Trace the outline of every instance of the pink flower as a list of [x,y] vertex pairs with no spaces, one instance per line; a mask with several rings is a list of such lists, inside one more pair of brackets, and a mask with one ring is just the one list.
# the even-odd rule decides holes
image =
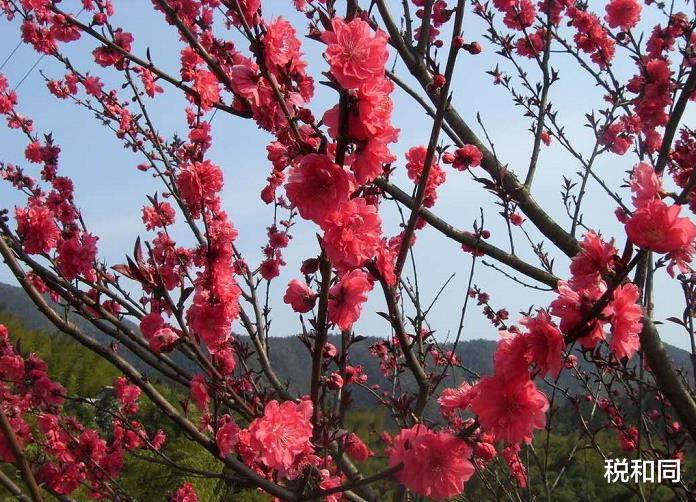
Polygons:
[[52,249],[56,247],[60,238],[60,231],[55,222],[53,213],[47,207],[36,204],[30,204],[28,209],[16,208],[15,212],[17,223],[17,229],[22,241],[24,250],[30,254],[48,253]]
[[148,340],[150,348],[157,353],[162,353],[171,351],[173,349],[180,337],[174,330],[168,327],[163,327],[153,333],[151,337]]
[[540,372],[540,376],[544,376],[549,372],[555,377],[559,375],[562,365],[562,352],[565,346],[565,342],[563,336],[557,327],[552,323],[549,314],[543,311],[539,311],[536,317],[526,317],[522,320],[522,324],[527,328],[528,332],[524,337],[529,355],[529,359],[535,363]]
[[626,431],[618,430],[619,442],[621,451],[626,452],[636,451],[639,438],[639,431],[635,426],[631,426]]
[[218,193],[223,189],[223,175],[221,169],[210,161],[207,160],[202,162],[197,162],[184,166],[181,170],[177,178],[176,183],[182,198],[189,207],[194,217],[200,216],[201,209],[204,205],[212,203],[217,199]]
[[297,279],[294,279],[289,282],[288,287],[282,301],[291,306],[294,311],[300,313],[305,313],[311,311],[315,304],[317,295],[313,292],[305,282]]
[[384,76],[384,65],[388,59],[387,42],[387,36],[381,31],[373,31],[369,24],[357,17],[346,23],[343,19],[337,18],[332,19],[332,31],[326,31],[322,33],[321,38],[328,46],[326,50],[326,55],[330,65],[332,74],[343,88],[350,89],[355,89],[372,79]]
[[312,415],[312,405],[310,401],[304,400],[297,404],[291,401],[286,401],[279,405],[277,401],[273,400],[266,405],[263,417],[255,419],[248,428],[250,447],[257,452],[259,461],[271,469],[284,471],[290,468],[299,455],[311,453],[313,449],[310,440],[313,428],[310,419]]
[[668,206],[661,200],[656,199],[648,202],[634,213],[625,225],[626,232],[630,240],[637,246],[659,253],[669,253],[688,246],[696,239],[696,226],[688,217],[679,217],[681,206],[675,205]]
[[[590,312],[596,302],[603,294],[605,287],[603,283],[599,286],[594,286],[575,291],[566,281],[559,281],[557,288],[559,297],[550,304],[550,314],[560,318],[560,329],[565,335],[575,334],[574,331]],[[604,340],[603,321],[595,320],[591,325],[588,331],[578,341],[587,348],[593,348],[597,342]]]
[[[388,79],[383,77],[370,80],[362,85],[352,98],[351,112],[348,118],[348,136],[352,139],[359,141],[379,140],[384,143],[391,143],[397,140],[399,131],[392,126],[391,117],[394,106],[390,97],[395,85]],[[336,105],[324,114],[323,121],[329,128],[329,135],[334,139],[338,137],[340,126],[340,107]]]
[[222,375],[229,375],[233,374],[237,366],[236,353],[231,347],[224,347],[213,354],[213,362]]
[[25,372],[25,366],[23,358],[15,354],[7,354],[0,357],[0,374],[5,381],[12,381],[19,382],[24,378]]
[[483,155],[479,148],[472,144],[468,144],[458,149],[454,152],[453,167],[456,169],[463,171],[471,167],[479,166],[483,158]]
[[247,99],[253,106],[260,106],[259,83],[259,76],[257,67],[251,63],[248,64],[238,64],[233,66],[231,72],[231,78],[235,91],[243,97]]
[[139,387],[131,383],[124,377],[118,377],[114,383],[114,388],[116,397],[120,402],[125,413],[130,414],[136,413],[138,409],[137,401],[142,392]]
[[232,322],[237,316],[239,312],[239,307],[237,299],[239,294],[239,287],[233,284],[224,300],[214,301],[208,291],[202,290],[196,292],[193,303],[187,313],[187,321],[194,334],[201,338],[208,346],[209,350],[216,350],[229,338]]
[[357,183],[364,184],[371,182],[383,172],[383,165],[393,162],[397,159],[390,151],[383,139],[379,138],[374,138],[369,140],[358,148],[353,156],[351,168],[355,176]]
[[503,20],[504,24],[510,28],[522,31],[523,28],[528,28],[532,26],[536,17],[536,9],[531,0],[517,0],[514,6],[507,11]]
[[[529,33],[527,37],[522,36],[517,39],[516,46],[516,52],[520,55],[531,59],[543,52],[547,35],[546,29],[541,28],[532,33]],[[542,140],[548,145],[550,141],[550,137],[546,131],[542,131]]]
[[353,185],[350,174],[344,169],[335,164],[328,155],[310,154],[302,158],[299,164],[291,169],[286,188],[288,198],[297,208],[302,217],[321,224],[331,212],[335,211],[343,203],[347,201],[353,189]]
[[266,25],[266,32],[263,38],[263,42],[265,50],[266,65],[270,68],[278,67],[284,69],[289,66],[291,71],[301,63],[300,58],[300,54],[301,42],[297,39],[295,30],[289,22],[282,18],[278,18]]
[[641,162],[635,168],[630,182],[631,190],[633,193],[633,203],[636,208],[644,207],[649,202],[654,199],[658,199],[662,188],[661,182],[657,176],[653,168],[647,163]]
[[609,36],[608,32],[601,24],[597,16],[590,12],[572,6],[568,8],[567,12],[572,24],[577,30],[574,40],[579,49],[590,55],[593,62],[603,68],[611,61],[615,52],[615,43]]
[[221,457],[225,458],[231,453],[234,447],[239,441],[239,436],[240,428],[236,423],[229,415],[225,415],[218,420],[218,429],[216,435],[216,442]]
[[148,339],[153,336],[155,332],[164,326],[164,320],[160,314],[154,312],[143,316],[140,322],[140,329],[145,338]]
[[210,398],[204,376],[202,373],[198,373],[191,379],[190,386],[190,392],[191,398],[199,409],[199,410],[203,411],[207,410],[208,405]]
[[39,469],[37,478],[40,482],[44,482],[52,489],[59,494],[65,495],[71,493],[77,489],[85,478],[85,474],[84,470],[80,469],[80,464],[75,463],[65,463],[58,465],[51,463],[46,463]]
[[381,219],[375,206],[369,203],[363,198],[355,198],[341,205],[339,209],[327,217],[322,226],[324,233],[323,242],[327,257],[336,268],[354,268],[362,266],[365,262],[374,258],[382,242]]
[[522,334],[501,330],[500,333],[501,337],[497,345],[494,355],[494,363],[495,373],[499,375],[503,375],[507,378],[527,378],[527,371],[531,361],[527,350],[527,346],[525,338]]
[[468,458],[471,454],[471,449],[465,442],[446,432],[435,432],[428,430],[424,425],[418,424],[409,429],[404,429],[395,437],[392,445],[388,450],[390,468],[403,463],[403,468],[395,474],[396,479],[405,486],[417,494],[437,500],[444,500],[462,493],[465,483],[473,474],[475,470]]
[[198,94],[198,101],[203,111],[208,110],[216,103],[220,100],[220,91],[218,79],[212,72],[201,70],[197,70],[194,75],[194,88]]
[[154,73],[148,69],[144,68],[141,68],[139,74],[147,95],[152,98],[157,94],[163,92],[163,88],[156,83],[156,77]]
[[605,19],[609,24],[610,27],[615,28],[620,27],[622,30],[627,31],[638,23],[641,13],[641,6],[638,0],[611,0],[606,6],[606,14]]
[[388,286],[393,286],[397,280],[395,270],[395,264],[397,257],[398,250],[393,247],[383,238],[383,244],[378,249],[377,253],[376,266],[381,277]]
[[[420,183],[421,176],[423,172],[427,153],[427,148],[424,146],[417,146],[409,149],[406,154],[407,161],[406,166],[408,177],[415,183]],[[436,189],[446,181],[446,173],[442,170],[437,162],[433,159],[428,177],[423,204],[426,207],[432,207],[435,203],[437,196]]]
[[345,451],[350,458],[355,461],[360,462],[366,461],[371,455],[371,453],[368,447],[359,436],[353,433],[349,433],[345,439],[345,446],[344,444]]
[[516,444],[502,450],[501,455],[506,463],[517,483],[520,487],[525,488],[527,485],[527,476],[526,469],[519,456],[520,446]]
[[590,231],[585,234],[581,243],[581,251],[571,260],[570,269],[572,276],[570,283],[573,287],[578,289],[598,285],[605,274],[613,271],[618,251],[613,244],[613,239],[608,243],[604,242],[594,231]]
[[367,293],[372,289],[373,285],[367,274],[361,270],[355,269],[344,275],[337,284],[330,289],[329,293],[328,316],[330,321],[335,324],[342,330],[350,330],[360,316],[362,305],[367,299]]
[[642,308],[638,303],[640,292],[636,285],[632,283],[629,283],[618,287],[614,292],[612,300],[605,312],[612,315],[611,322],[611,331],[612,335],[610,346],[617,358],[621,358],[625,357],[630,358],[636,353],[640,346],[639,334],[642,328]]
[[538,390],[533,381],[528,378],[507,378],[497,375],[482,378],[477,384],[477,396],[472,400],[471,408],[478,416],[479,422],[484,430],[494,435],[497,440],[510,444],[518,443],[522,441],[531,443],[534,430],[542,428],[546,425],[546,412],[549,406],[546,396]]
[[175,222],[175,212],[173,207],[167,202],[160,202],[156,206],[152,205],[144,206],[142,210],[142,218],[147,230],[153,230],[156,228],[171,225]]
[[[325,469],[321,469],[320,472],[322,479],[318,486],[323,490],[326,490],[338,487],[342,485],[344,481],[343,477],[336,475],[332,476],[329,470]],[[330,494],[322,499],[326,502],[341,502],[345,499],[340,492],[338,493]],[[296,5],[305,0],[295,0]]]
[[445,388],[438,399],[442,415],[446,417],[450,416],[455,410],[464,410],[469,407],[471,401],[476,395],[476,387],[465,381],[460,384],[459,388]]
[[58,245],[58,264],[61,271],[67,279],[73,279],[79,275],[88,273],[92,268],[97,252],[97,247],[96,245],[98,238],[88,233],[84,233],[80,237],[76,236],[62,242]]
[[171,498],[169,502],[198,502],[198,498],[196,493],[193,487],[189,482],[182,483],[182,485]]

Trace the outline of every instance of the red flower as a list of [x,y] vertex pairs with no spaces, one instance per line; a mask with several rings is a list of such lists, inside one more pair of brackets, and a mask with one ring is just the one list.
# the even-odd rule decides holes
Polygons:
[[464,410],[469,407],[471,401],[476,395],[476,387],[465,381],[457,388],[445,388],[438,399],[442,415],[446,417],[450,416],[455,410]]
[[503,21],[505,25],[512,29],[521,30],[532,26],[536,18],[536,8],[531,0],[517,0],[514,6],[507,11]]
[[525,339],[522,334],[501,330],[500,333],[501,337],[497,344],[494,356],[494,366],[496,375],[503,375],[507,378],[513,379],[518,378],[527,378],[527,372],[530,361]]
[[497,440],[510,444],[518,443],[522,441],[531,443],[534,429],[543,428],[546,424],[546,412],[549,406],[546,396],[539,391],[531,378],[508,378],[496,375],[489,377],[484,377],[477,384],[477,396],[472,400],[471,408],[478,416],[479,422],[484,430],[494,435]]
[[356,269],[351,271],[343,276],[337,284],[330,289],[329,293],[328,316],[330,321],[335,324],[342,330],[350,330],[353,324],[357,321],[360,316],[362,305],[367,299],[367,293],[372,289],[373,285],[367,274],[361,270]]
[[654,170],[649,164],[642,162],[635,167],[630,183],[631,189],[633,193],[633,203],[636,208],[644,207],[649,201],[659,198],[662,187],[661,182]]
[[591,55],[591,59],[599,66],[603,68],[612,60],[615,52],[615,43],[609,36],[606,29],[602,26],[596,15],[574,7],[570,7],[567,12],[572,24],[578,30],[574,38],[579,49],[586,53]]
[[365,461],[372,455],[368,447],[359,436],[353,433],[349,433],[345,439],[345,451],[352,460],[359,462]]
[[208,410],[207,409],[210,398],[204,376],[202,373],[198,373],[191,379],[190,386],[190,392],[191,398],[198,408],[202,411]]
[[289,282],[288,287],[282,301],[291,306],[294,311],[300,313],[305,313],[310,311],[314,307],[316,300],[316,296],[306,283],[297,279],[294,279]]
[[289,178],[286,184],[286,191],[288,198],[297,208],[302,217],[313,221],[321,225],[329,214],[336,210],[343,203],[347,201],[353,189],[353,185],[350,175],[346,170],[334,163],[328,155],[310,154],[302,158],[299,164],[291,169]]
[[302,67],[300,55],[301,42],[297,39],[295,30],[288,21],[282,18],[277,18],[266,26],[266,32],[263,38],[263,42],[265,50],[266,65],[271,69],[277,68],[294,70],[299,63]]
[[357,17],[346,23],[343,19],[337,18],[332,19],[332,31],[326,31],[322,33],[321,38],[328,46],[326,50],[326,55],[330,65],[332,74],[343,88],[354,90],[370,80],[384,76],[384,65],[388,59],[387,42],[387,36],[381,31],[373,31],[369,24]]
[[298,456],[311,453],[313,449],[310,440],[313,428],[310,419],[312,415],[312,406],[311,402],[304,400],[297,404],[291,401],[286,401],[279,405],[277,401],[273,400],[266,405],[263,417],[255,419],[248,428],[249,440],[249,445],[258,455],[258,460],[270,469],[285,471],[291,467]]
[[555,378],[560,372],[562,364],[562,352],[565,346],[564,338],[558,328],[552,323],[548,313],[540,310],[535,318],[526,317],[522,320],[522,324],[527,328],[528,332],[524,337],[530,360],[535,363],[542,377],[549,373]]
[[[531,33],[526,37],[522,36],[516,41],[516,50],[519,55],[530,58],[530,59],[542,53],[545,45],[546,37],[546,30],[542,28],[535,32]],[[547,139],[550,139],[545,131],[546,135]],[[544,4],[541,1],[539,5]]]
[[19,234],[22,239],[23,248],[27,253],[32,254],[48,253],[52,249],[56,247],[60,238],[60,231],[55,222],[53,213],[47,207],[36,204],[30,204],[28,209],[16,208],[15,212],[17,223],[17,229]]
[[[567,335],[571,334],[580,324],[593,307],[595,302],[601,297],[605,289],[605,284],[574,290],[566,281],[560,281],[557,288],[559,297],[550,304],[550,314],[560,318],[560,330]],[[603,321],[596,320],[592,322],[588,332],[577,340],[584,346],[592,349],[598,342],[604,340]]]
[[231,453],[233,448],[239,441],[239,436],[240,428],[232,418],[228,415],[225,415],[218,420],[218,429],[216,435],[216,442],[221,457],[225,458]]
[[458,149],[454,152],[453,167],[456,169],[463,171],[471,167],[475,167],[480,165],[483,155],[479,148],[472,144],[468,144]]
[[220,100],[220,92],[219,83],[217,77],[211,72],[200,70],[195,73],[194,80],[194,88],[198,95],[198,101],[201,107],[204,111],[208,110]]
[[202,162],[195,162],[185,166],[181,169],[176,182],[182,198],[189,207],[193,216],[197,218],[200,214],[203,205],[212,203],[216,201],[218,193],[223,187],[223,174],[219,167],[214,164],[211,161],[207,160]]
[[214,352],[223,345],[230,335],[232,322],[239,312],[239,306],[236,300],[240,289],[234,284],[234,292],[226,302],[210,300],[210,295],[206,290],[196,291],[193,303],[187,313],[187,321],[194,334],[198,336],[208,345],[208,349]]
[[594,231],[588,231],[584,236],[581,244],[581,250],[577,255],[573,257],[570,266],[570,270],[572,277],[570,283],[573,288],[581,289],[591,286],[598,286],[602,280],[603,276],[614,269],[616,259],[616,255],[618,251],[613,244],[613,239],[608,243],[604,242]]
[[114,383],[114,388],[116,397],[120,402],[125,413],[130,414],[136,413],[138,409],[137,401],[142,392],[139,387],[131,383],[124,377],[118,377]]
[[174,330],[168,327],[164,327],[156,331],[148,340],[150,348],[157,353],[170,352],[174,347],[174,346],[180,337]]
[[610,27],[615,28],[620,27],[622,30],[627,31],[638,23],[641,13],[641,6],[638,0],[611,0],[606,6],[606,14],[605,19],[608,23]]
[[197,502],[199,500],[193,487],[190,483],[186,482],[182,484],[182,485],[171,498],[169,502]]
[[[419,183],[424,167],[427,150],[425,146],[411,147],[406,154],[407,163],[406,167],[409,178],[415,183]],[[423,205],[426,207],[432,207],[437,199],[436,189],[446,181],[446,174],[433,158],[428,178]]]
[[60,243],[58,247],[58,263],[60,270],[66,278],[73,279],[79,275],[90,273],[97,253],[97,247],[96,245],[98,238],[88,233],[85,233],[80,236],[73,237]]
[[173,207],[167,202],[159,202],[156,207],[152,205],[144,206],[142,210],[142,218],[147,230],[153,230],[156,228],[171,225],[175,222],[175,212]]
[[612,301],[604,312],[612,315],[611,322],[611,331],[612,335],[610,346],[612,350],[618,358],[626,357],[631,358],[640,347],[639,334],[642,328],[642,308],[638,303],[640,292],[635,284],[629,283],[619,287],[614,291]]
[[402,430],[394,439],[392,446],[388,450],[390,468],[403,462],[404,467],[395,474],[396,479],[405,486],[417,494],[437,500],[444,500],[462,493],[465,483],[473,474],[475,470],[468,458],[471,454],[471,449],[465,442],[446,432],[435,432],[428,430],[424,425],[418,424],[411,428]]
[[376,207],[368,203],[362,198],[356,198],[345,203],[336,211],[327,217],[321,226],[325,233],[323,241],[327,257],[335,267],[340,269],[360,267],[367,261],[373,258],[382,243],[381,232],[381,220]]
[[625,225],[626,232],[630,240],[638,246],[659,253],[669,253],[690,246],[696,237],[696,226],[688,217],[679,217],[682,208],[677,204],[669,206],[659,199],[650,201],[640,208],[633,214]]

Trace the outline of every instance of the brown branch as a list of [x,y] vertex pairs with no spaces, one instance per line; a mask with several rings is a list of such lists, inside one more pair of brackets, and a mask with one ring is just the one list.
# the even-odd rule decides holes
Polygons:
[[531,190],[531,187],[536,170],[541,146],[541,139],[544,129],[544,124],[548,99],[548,95],[551,84],[549,73],[549,62],[551,50],[551,42],[552,38],[550,16],[550,8],[547,4],[546,25],[546,37],[543,57],[540,65],[543,76],[543,85],[539,107],[539,111],[534,138],[534,143],[530,163],[524,185],[527,190]]
[[[418,215],[432,226],[446,236],[481,252],[533,279],[555,289],[559,278],[548,272],[533,266],[513,255],[499,248],[477,238],[472,234],[463,231],[454,227],[426,208],[421,208]],[[379,177],[373,183],[406,207],[413,207],[414,203],[413,198],[389,181]]]
[[679,378],[661,340],[655,324],[647,317],[643,317],[643,328],[640,334],[641,347],[647,357],[648,363],[660,390],[669,400],[692,439],[696,443],[696,402],[693,396]]
[[74,323],[64,319],[50,307],[43,297],[28,280],[3,238],[0,238],[0,254],[18,281],[38,308],[55,327],[110,363],[123,373],[131,382],[141,388],[151,401],[186,434],[239,475],[247,479],[256,486],[284,500],[295,500],[295,494],[285,488],[274,483],[258,475],[237,458],[230,456],[224,458],[220,456],[215,442],[199,431],[197,427],[185,417],[181,415],[171,403],[133,366],[109,348],[103,346],[83,333]]
[[390,287],[382,280],[381,283],[387,304],[389,317],[389,321],[397,336],[401,348],[405,356],[406,362],[416,381],[419,387],[419,391],[418,398],[415,409],[415,415],[420,416],[425,408],[430,394],[430,384],[429,379],[424,369],[413,352],[402,318],[397,301],[394,289]]
[[[494,155],[482,142],[454,108],[450,105],[446,110],[444,119],[452,128],[463,144],[472,144],[478,147],[483,154],[482,167],[501,187],[503,191],[516,201],[520,209],[537,228],[566,255],[570,257],[575,256],[580,250],[577,240],[555,221],[542,209],[524,186],[506,166],[501,165]],[[394,21],[384,0],[376,0],[377,6],[390,36],[390,40],[397,50],[411,74],[428,94],[432,102],[437,97],[428,91],[432,80],[427,69],[422,61],[418,59],[406,45],[397,26]]]
[[20,489],[4,472],[0,470],[0,484],[14,497],[21,502],[29,502],[32,500],[23,493]]
[[682,117],[692,93],[696,87],[696,71],[692,68],[682,91],[673,110],[668,124],[666,127],[655,168],[656,173],[660,174],[664,169],[668,161],[672,143]]
[[43,500],[40,490],[35,478],[28,460],[3,409],[0,406],[0,426],[15,457],[23,479],[30,492],[32,502],[42,502]]
[[318,399],[321,382],[321,378],[323,359],[323,349],[327,338],[328,330],[327,318],[328,316],[328,304],[329,294],[332,272],[331,265],[327,258],[322,254],[320,268],[321,280],[319,301],[317,318],[315,328],[315,336],[312,357],[311,382],[310,395],[313,406],[313,422],[315,429],[315,434],[318,434],[318,426],[320,415],[319,405]]
[[[451,42],[444,76],[445,82],[439,92],[439,98],[422,171],[416,191],[414,205],[411,209],[411,214],[402,236],[402,241],[395,268],[396,276],[400,278],[418,219],[418,213],[423,203],[430,173],[433,164],[436,148],[444,118],[445,111],[449,106],[450,100],[449,91],[459,48],[455,42],[455,38],[460,35],[462,24],[465,4],[463,0],[459,0],[457,5]],[[429,15],[426,10],[426,17]]]
[[[78,28],[82,31],[88,34],[112,50],[117,52],[127,59],[139,66],[149,70],[155,74],[159,78],[182,90],[187,94],[194,97],[199,98],[199,95],[197,91],[153,65],[153,64],[138,57],[109,40],[87,25],[83,24],[79,20],[55,7],[50,8],[55,13],[63,15],[68,23]],[[214,107],[233,115],[245,118],[247,118],[251,115],[240,112],[231,107],[220,102],[211,105]]]

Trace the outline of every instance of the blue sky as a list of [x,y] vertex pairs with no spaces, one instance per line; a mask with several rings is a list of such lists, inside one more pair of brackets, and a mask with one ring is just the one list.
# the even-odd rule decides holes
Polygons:
[[[121,263],[138,235],[149,238],[139,214],[147,195],[162,188],[148,175],[134,169],[141,159],[125,149],[107,128],[101,126],[88,111],[49,95],[41,72],[50,77],[63,76],[64,70],[47,56],[18,88],[21,112],[34,118],[36,131],[51,132],[62,149],[60,170],[76,181],[76,197],[89,227],[99,236],[100,257],[110,264]],[[238,244],[250,263],[258,263],[265,240],[265,229],[272,220],[272,208],[261,203],[258,195],[271,168],[264,148],[272,138],[246,120],[218,113],[213,122],[214,145],[208,157],[222,167],[225,177],[224,205],[240,233]],[[523,178],[533,142],[528,123],[503,87],[491,85],[491,76],[484,74],[499,62],[482,36],[483,24],[468,12],[464,24],[465,39],[480,41],[485,50],[480,56],[461,55],[455,74],[454,102],[463,117],[481,134],[474,117],[479,112],[499,156]],[[457,244],[429,228],[419,232],[416,253],[423,303],[428,304],[452,272],[456,274],[431,312],[430,323],[442,341],[456,332],[471,264],[470,255],[463,253]],[[551,98],[568,135],[579,150],[587,155],[594,144],[592,134],[585,126],[585,114],[603,106],[602,95],[584,73],[580,73],[567,55],[555,54],[552,65],[560,71],[561,81],[552,88]],[[470,228],[482,207],[494,243],[507,249],[507,233],[492,198],[466,174],[447,168],[448,181],[433,210],[459,228]],[[116,23],[135,35],[134,52],[143,56],[148,47],[157,65],[176,75],[180,44],[174,31],[148,3],[140,0],[116,1]],[[288,264],[271,289],[272,335],[292,335],[300,326],[296,315],[281,300],[288,280],[299,275],[300,260],[316,254],[316,227],[308,221],[294,226],[293,239],[284,256]],[[563,176],[576,179],[580,165],[556,143],[542,150],[533,192],[538,201],[567,228],[571,228],[559,194]],[[474,282],[491,294],[493,307],[507,307],[516,321],[518,311],[544,305],[553,299],[552,294],[522,288],[478,262]],[[404,152],[411,146],[427,144],[431,123],[421,110],[398,90],[394,94],[394,123],[401,129],[400,142],[392,149],[398,157],[396,181],[410,192],[404,172]],[[623,231],[612,215],[615,204],[593,181],[583,209],[586,224],[623,244]],[[148,105],[158,129],[164,136],[186,132],[183,100],[179,92],[162,83],[166,92]],[[75,66],[101,76],[108,88],[120,85],[114,74],[95,66],[91,59],[94,41],[86,39],[63,47]],[[595,173],[623,194],[628,193],[619,186],[636,157],[606,154],[595,163]],[[387,336],[390,332],[388,324],[374,312],[386,309],[383,299],[375,289],[355,330],[362,335]],[[680,290],[657,273],[656,318],[680,315]],[[22,45],[1,72],[16,84],[39,58],[30,47]],[[23,158],[24,139],[15,132],[0,127],[0,149],[4,161],[27,165]],[[497,338],[497,332],[471,303],[464,327],[464,338]],[[264,1],[266,17],[281,15],[290,19],[301,34],[307,20],[295,12],[290,1]],[[0,21],[0,61],[4,60],[18,41],[18,22]],[[319,43],[303,38],[303,49],[314,77],[327,70]],[[312,107],[318,117],[337,101],[334,92],[319,85]],[[689,339],[675,327],[664,325],[661,332],[666,341],[686,349]],[[384,206],[385,234],[394,236],[398,231],[398,214],[393,207]],[[11,208],[22,201],[7,184],[0,186],[0,207]],[[515,230],[515,247],[521,257],[533,258],[522,232]],[[566,277],[568,259],[556,254],[555,274]],[[629,61],[614,67],[619,76],[628,77],[635,71]],[[14,283],[8,270],[0,266],[0,281]],[[191,244],[184,229],[175,234],[182,244]],[[647,30],[653,26],[654,13],[648,12]],[[540,238],[530,225],[526,227],[537,242]],[[589,2],[596,12],[605,2]],[[687,113],[687,122],[693,123],[693,106]],[[66,0],[65,10],[79,2]],[[500,70],[512,71],[503,61]],[[530,76],[537,75],[530,66]]]

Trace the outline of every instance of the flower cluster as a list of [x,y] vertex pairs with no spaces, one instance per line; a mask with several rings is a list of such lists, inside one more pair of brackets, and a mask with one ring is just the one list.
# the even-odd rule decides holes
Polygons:
[[[112,421],[110,439],[106,439],[96,430],[88,428],[76,418],[65,413],[63,409],[66,392],[62,386],[49,377],[47,364],[34,353],[23,355],[12,345],[7,328],[0,323],[0,408],[7,418],[19,446],[27,451],[28,445],[37,445],[43,454],[28,456],[38,480],[60,495],[69,495],[83,485],[87,486],[93,498],[109,498],[116,488],[112,481],[119,476],[123,467],[125,453],[140,449],[159,449],[166,438],[161,430],[150,438],[137,421],[125,418],[137,411],[137,399],[141,389],[126,383],[125,379],[118,379],[115,386],[116,397],[120,404],[120,415]],[[13,462],[17,460],[5,434],[0,434],[0,462]]]
[[397,472],[396,477],[402,484],[416,493],[434,500],[444,500],[459,494],[464,490],[464,484],[474,473],[474,465],[468,460],[473,451],[464,441],[445,431],[431,431],[423,425],[419,424],[407,429],[402,429],[394,439],[388,451],[390,467],[403,463],[403,469]]

